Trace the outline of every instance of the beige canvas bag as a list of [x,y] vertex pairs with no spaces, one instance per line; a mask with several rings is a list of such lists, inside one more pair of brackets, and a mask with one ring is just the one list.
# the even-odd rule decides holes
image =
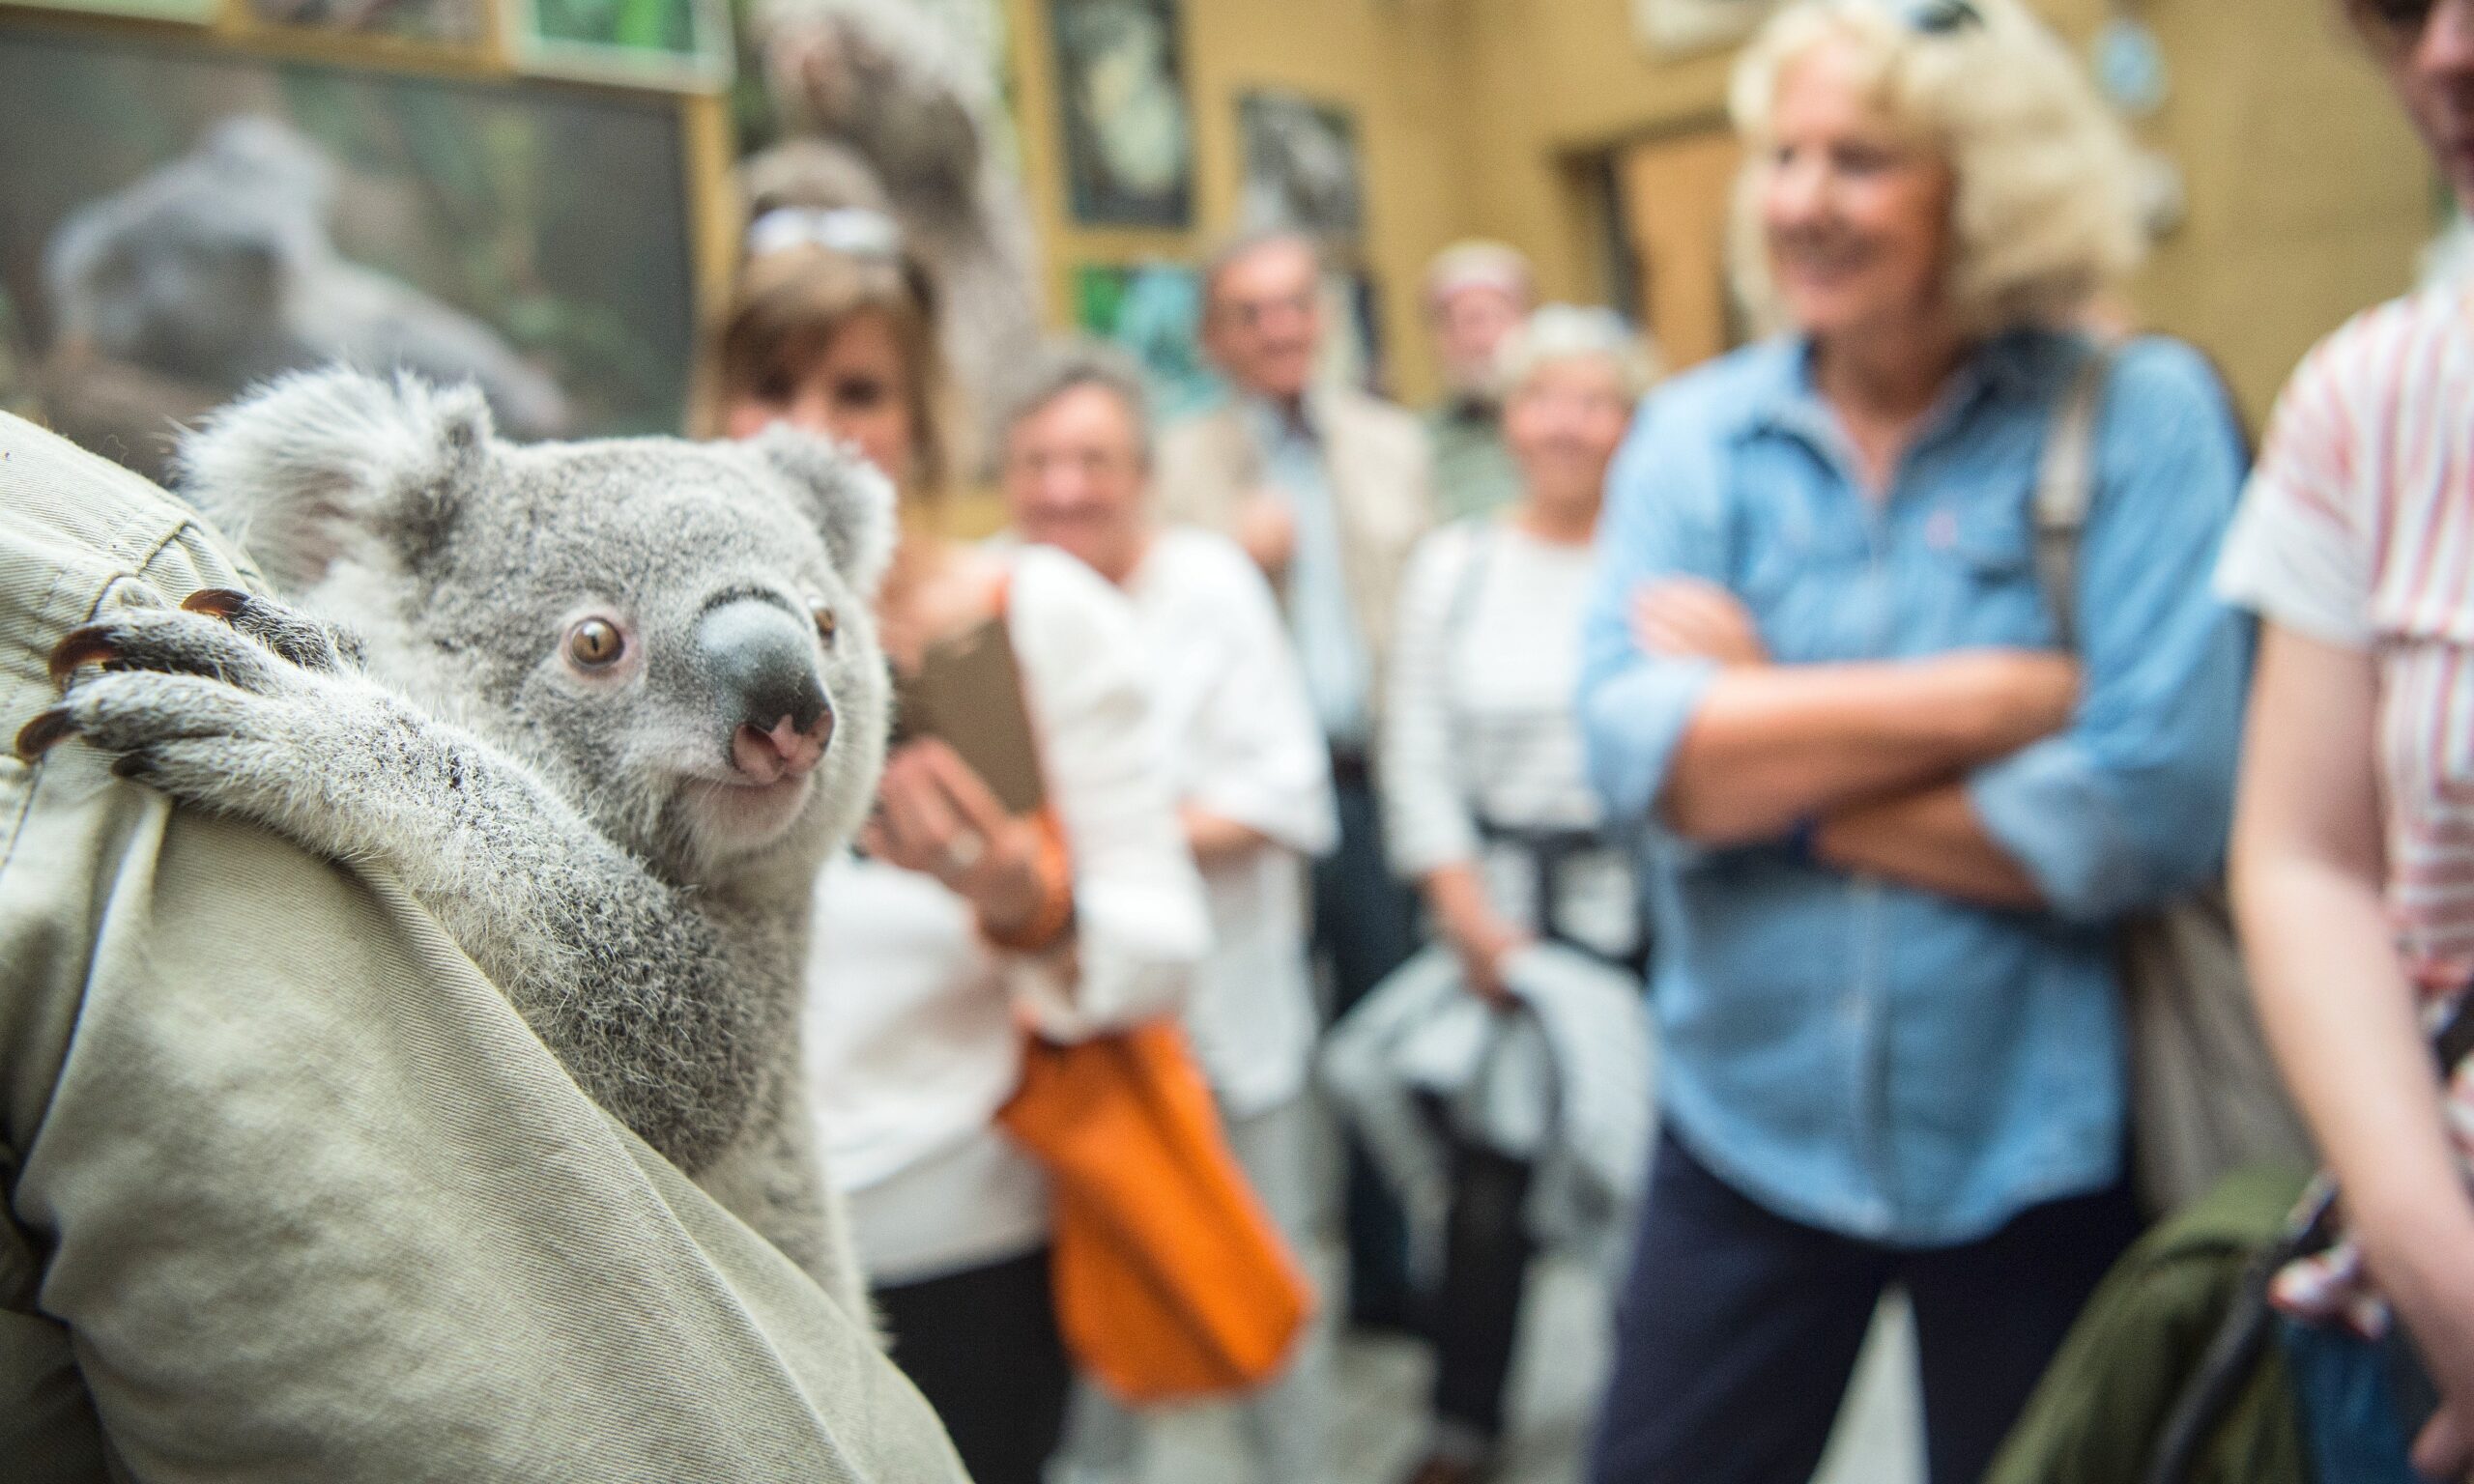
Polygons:
[[[2129,1051],[2134,1169],[2141,1197],[2151,1213],[2169,1211],[2199,1197],[2235,1166],[2272,1160],[2306,1169],[2316,1161],[2309,1137],[2281,1082],[2258,1027],[2226,894],[2221,881],[2124,923],[2118,936]],[[2094,347],[2064,395],[2051,425],[2033,501],[2036,567],[2064,642],[2076,645],[2077,553],[2092,493],[2096,414],[2114,357],[2111,347]]]

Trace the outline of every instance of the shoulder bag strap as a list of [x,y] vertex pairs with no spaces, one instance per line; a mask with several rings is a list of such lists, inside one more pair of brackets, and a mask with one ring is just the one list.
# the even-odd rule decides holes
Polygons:
[[2097,412],[2116,353],[2115,347],[2100,342],[2091,344],[2052,415],[2033,498],[2034,561],[2063,646],[2075,648],[2077,641],[2077,553],[2093,492]]

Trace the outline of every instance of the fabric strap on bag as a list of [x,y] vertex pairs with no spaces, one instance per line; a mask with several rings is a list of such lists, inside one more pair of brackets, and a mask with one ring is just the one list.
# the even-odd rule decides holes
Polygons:
[[[2151,1214],[2196,1200],[2233,1167],[2265,1160],[2306,1167],[2315,1159],[2307,1131],[2286,1094],[2256,1019],[2228,900],[2217,883],[2125,922],[2119,937],[2126,1024],[2130,1042],[2134,1164],[2139,1192]],[[2053,414],[2032,500],[2035,567],[2063,644],[2078,649],[2078,556],[2094,487],[2097,414],[2117,351],[2108,344],[2092,343]]]

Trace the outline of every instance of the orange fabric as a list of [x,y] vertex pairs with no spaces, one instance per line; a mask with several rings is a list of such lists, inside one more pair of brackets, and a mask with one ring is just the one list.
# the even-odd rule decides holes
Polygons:
[[[1175,1023],[1164,1019],[1067,1046],[1029,1037],[1021,1083],[997,1122],[1045,1167],[1051,1184],[1051,1286],[1060,1330],[1079,1367],[1125,1402],[1142,1405],[1251,1389],[1275,1376],[1314,1309],[1313,1291],[1226,1146],[1212,1097]],[[1045,949],[1073,925],[1069,845],[1052,804],[1038,813],[1048,904],[1029,928],[1002,946]],[[1006,612],[1010,583],[999,579],[993,605]]]
[[1061,1331],[1078,1364],[1121,1400],[1139,1405],[1250,1389],[1275,1377],[1314,1309],[1312,1290],[1226,1147],[1211,1095],[1174,1022],[1157,1021],[1070,1046],[1030,1041],[1020,1089],[999,1115],[999,1124],[1042,1163],[1052,1179],[1052,1290]]

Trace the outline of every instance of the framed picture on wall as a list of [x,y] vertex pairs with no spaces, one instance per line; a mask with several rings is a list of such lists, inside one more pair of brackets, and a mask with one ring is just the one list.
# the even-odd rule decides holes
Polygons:
[[1223,386],[1202,357],[1198,342],[1201,301],[1198,271],[1183,264],[1146,263],[1131,265],[1086,265],[1075,270],[1074,305],[1077,328],[1126,349],[1142,367],[1155,420],[1165,422],[1206,408],[1223,396]]
[[1777,0],[1632,0],[1632,17],[1637,38],[1644,46],[1660,53],[1680,53],[1703,50],[1731,43],[1748,35],[1775,6]]
[[0,405],[32,408],[65,435],[150,473],[160,474],[171,430],[280,371],[341,360],[479,384],[502,428],[514,438],[676,431],[684,416],[695,333],[693,219],[683,107],[676,100],[372,71],[188,48],[109,35],[0,28]]
[[253,20],[273,25],[305,28],[331,34],[381,38],[459,46],[476,46],[485,40],[486,23],[483,0],[246,0],[246,11]]
[[1244,93],[1237,103],[1244,158],[1239,216],[1248,227],[1289,226],[1310,232],[1343,256],[1355,257],[1365,230],[1364,177],[1355,116],[1346,107],[1284,92],[1264,90]]
[[209,25],[218,19],[221,0],[9,0],[9,3],[46,9],[94,14]]
[[691,92],[718,92],[728,88],[734,77],[735,60],[729,0],[500,0],[508,56],[520,70],[536,74]]
[[1186,229],[1192,225],[1194,166],[1191,125],[1182,68],[1176,0],[1055,0],[1050,13],[1070,213],[1079,224]]

